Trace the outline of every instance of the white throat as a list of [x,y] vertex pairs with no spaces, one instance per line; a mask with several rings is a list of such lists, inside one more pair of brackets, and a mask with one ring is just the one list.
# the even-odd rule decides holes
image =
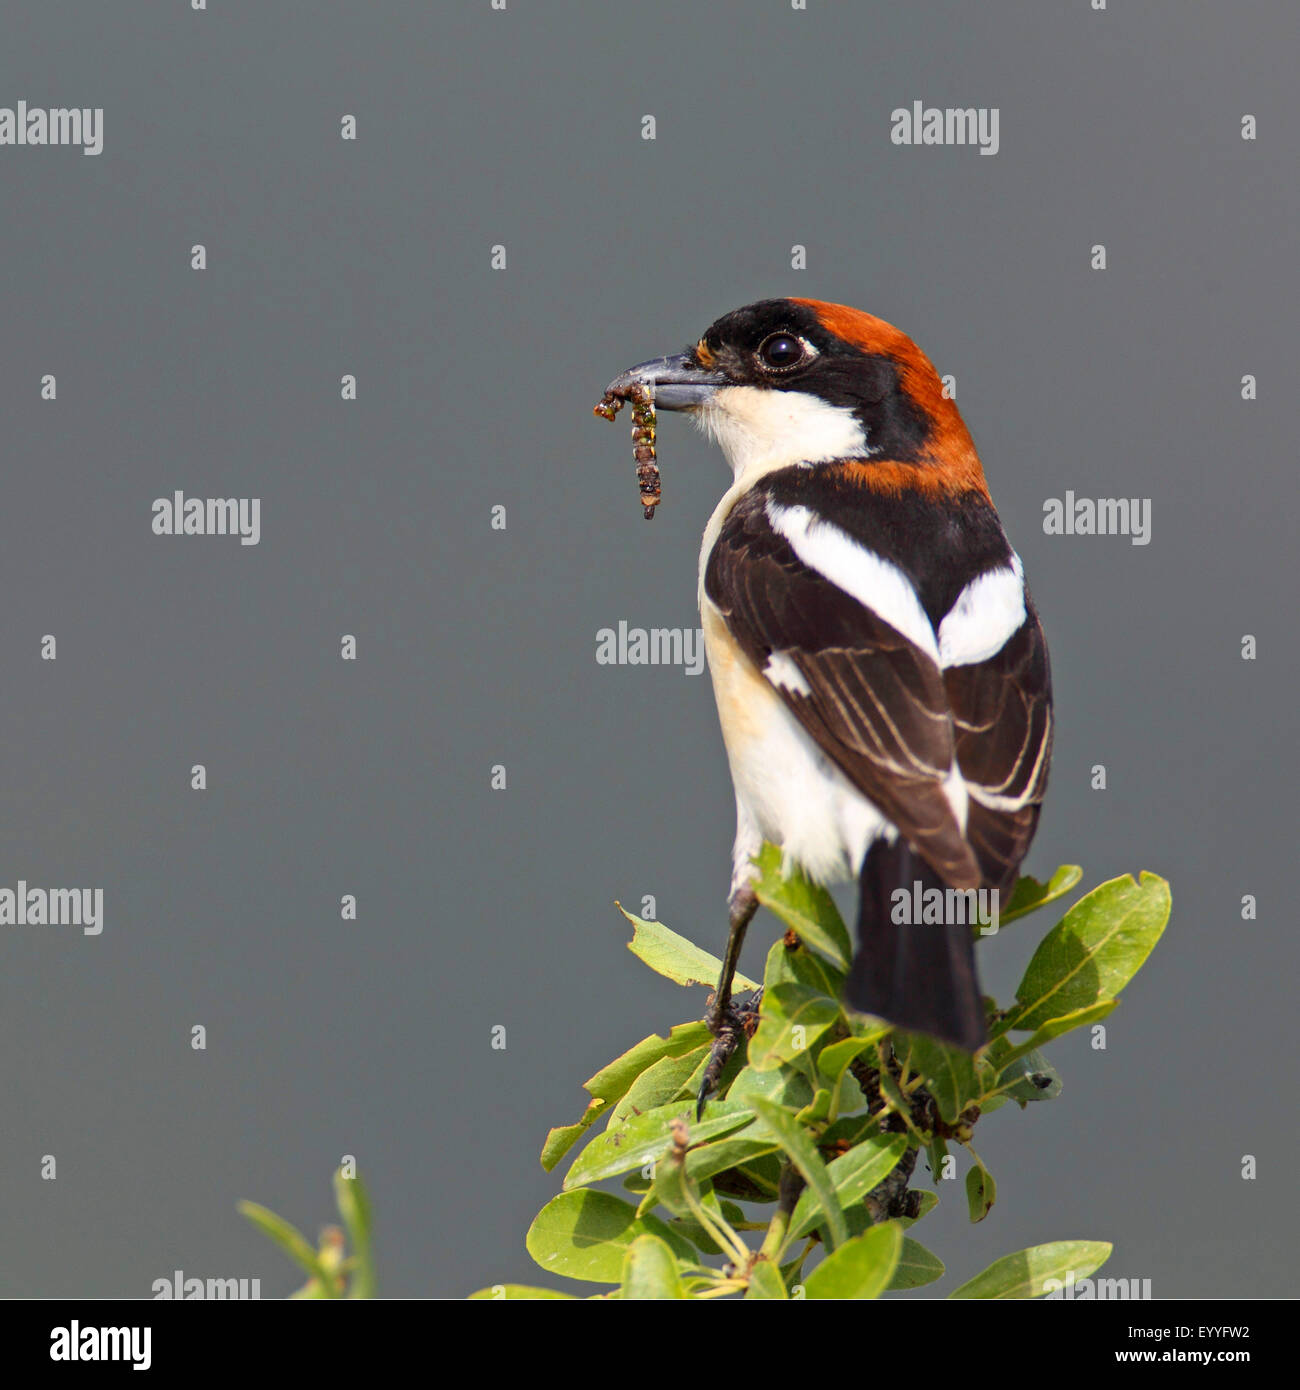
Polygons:
[[870,453],[863,425],[848,407],[830,405],[813,394],[749,386],[719,388],[693,415],[697,424],[720,445],[737,481],[750,482],[762,474],[794,465],[822,463],[844,458],[860,458]]

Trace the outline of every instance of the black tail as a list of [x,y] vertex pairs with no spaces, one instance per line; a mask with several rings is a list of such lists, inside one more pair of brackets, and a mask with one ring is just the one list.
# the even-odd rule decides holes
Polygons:
[[929,1034],[942,1041],[972,1051],[988,1041],[983,1006],[975,966],[971,925],[961,921],[936,923],[894,920],[893,892],[904,889],[911,904],[916,898],[914,884],[943,891],[947,885],[901,838],[891,845],[879,840],[867,853],[861,873],[857,952],[846,985],[846,1000],[853,1008],[876,1015],[905,1030]]

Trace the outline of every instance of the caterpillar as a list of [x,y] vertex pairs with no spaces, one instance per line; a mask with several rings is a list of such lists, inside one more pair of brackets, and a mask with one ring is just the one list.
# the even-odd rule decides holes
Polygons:
[[656,455],[656,414],[652,389],[644,383],[636,383],[623,388],[607,391],[592,411],[597,416],[612,422],[625,403],[632,405],[632,440],[640,498],[645,519],[652,520],[661,499],[661,478]]

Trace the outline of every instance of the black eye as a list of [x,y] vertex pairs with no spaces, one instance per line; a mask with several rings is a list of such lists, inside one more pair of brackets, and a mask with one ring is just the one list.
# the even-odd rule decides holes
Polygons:
[[770,336],[760,345],[757,355],[762,364],[773,370],[787,369],[799,363],[805,355],[803,343],[794,335],[782,332]]

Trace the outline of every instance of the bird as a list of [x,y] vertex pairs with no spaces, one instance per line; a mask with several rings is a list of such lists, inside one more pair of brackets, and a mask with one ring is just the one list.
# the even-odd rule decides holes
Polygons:
[[724,314],[686,351],[640,363],[610,382],[607,397],[647,387],[656,411],[685,412],[720,447],[734,475],[704,530],[697,591],[704,641],[736,803],[726,953],[706,1019],[716,1038],[712,1081],[738,1038],[732,984],[747,929],[757,909],[754,858],[765,840],[781,848],[784,865],[823,885],[857,880],[857,941],[843,991],[847,1006],[973,1054],[988,1040],[969,921],[900,922],[898,894],[937,889],[1011,891],[1037,827],[1050,768],[1053,720],[1049,651],[1021,564],[1000,523],[971,434],[934,365],[906,333],[864,310],[805,298],[773,298]]

